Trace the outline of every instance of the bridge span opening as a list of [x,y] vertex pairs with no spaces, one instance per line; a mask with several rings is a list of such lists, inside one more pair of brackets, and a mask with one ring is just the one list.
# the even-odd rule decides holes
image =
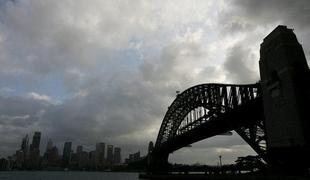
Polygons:
[[[249,155],[254,156],[258,154],[234,131],[229,131],[233,134],[226,135],[228,134],[219,135],[206,139],[200,141],[192,144],[175,151],[169,155],[168,162],[172,164],[184,164],[191,165],[196,164],[203,165],[218,166],[221,164],[225,165],[230,164],[234,164],[238,157],[244,157]],[[220,164],[220,155],[222,162]]]

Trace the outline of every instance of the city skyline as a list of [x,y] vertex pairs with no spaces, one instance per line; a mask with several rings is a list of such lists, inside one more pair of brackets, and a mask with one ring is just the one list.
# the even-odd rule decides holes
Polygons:
[[[86,146],[82,144],[78,144],[71,141],[70,141],[58,142],[57,144],[53,142],[53,138],[51,137],[45,137],[42,141],[41,138],[40,138],[39,143],[37,141],[37,145],[39,145],[39,152],[42,157],[46,152],[48,149],[48,147],[52,148],[53,147],[57,147],[59,151],[59,155],[63,156],[63,150],[66,143],[70,143],[71,142],[71,151],[76,152],[77,152],[80,145],[82,147],[82,151],[90,152],[94,150],[96,150],[96,146],[99,144],[103,144],[105,152],[104,157],[105,159],[107,156],[107,149],[106,149],[108,145],[112,145],[113,143],[96,142],[95,144],[91,144]],[[28,147],[28,152],[30,149],[30,144],[31,146],[33,140],[33,136],[32,136],[28,136],[32,134],[28,133],[21,138],[21,142],[16,144],[16,149],[6,155],[4,155],[0,153],[0,158],[6,158],[9,156],[11,156],[16,153],[16,150],[22,150]],[[129,156],[129,154],[136,152],[137,150],[132,149],[131,151],[127,152],[121,152],[124,153],[124,157]],[[33,132],[33,135],[35,135],[35,133],[40,133],[40,136],[42,135],[44,137],[44,133],[43,135],[40,131],[37,131]],[[116,147],[112,149],[119,148],[121,148],[119,146],[115,146]],[[50,147],[49,143],[51,143]],[[121,160],[124,161],[124,159]],[[41,142],[44,141],[46,142]],[[145,154],[148,152],[144,153]]]
[[[24,138],[22,138],[20,145],[21,146],[17,146],[16,150],[21,150],[26,149],[26,146],[28,146],[28,150],[30,149],[30,145],[32,144],[33,140],[37,134],[40,134],[41,137],[41,133],[40,131],[36,131],[32,137],[33,137],[32,142],[31,140],[29,144],[29,137],[27,133]],[[70,151],[71,152],[77,152],[75,153],[82,152],[84,147],[84,146],[80,144],[74,144],[74,142],[68,141],[61,143],[63,144],[63,148],[61,149],[64,149],[66,145],[66,143],[68,143]],[[52,140],[52,138],[48,138],[48,140],[45,145],[45,149],[44,147],[40,148],[40,155],[42,155],[49,149],[55,146],[57,147],[58,146],[54,144]],[[107,158],[107,151],[106,147],[111,146],[112,146],[113,150],[116,148],[120,148],[119,146],[115,146],[111,144],[107,144],[103,142],[98,142],[93,146],[95,147],[99,144],[103,144],[104,148],[103,147],[104,154],[103,158]],[[44,146],[44,144],[42,144],[40,138],[39,140],[35,139],[37,140],[33,143],[36,144],[36,147],[40,146]],[[92,148],[94,149],[87,150],[89,151],[96,150],[96,148]],[[60,155],[63,155],[63,153],[60,153]],[[28,137],[28,141],[27,139]],[[63,152],[62,150],[61,152]],[[19,147],[21,148],[18,148]],[[41,151],[42,150],[44,151]]]
[[[21,169],[19,170],[28,169],[41,169],[62,168],[77,169],[84,170],[82,169],[93,170],[102,170],[116,166],[140,160],[140,151],[133,154],[129,154],[128,158],[122,156],[122,148],[111,144],[107,144],[102,142],[96,143],[96,148],[86,152],[83,148],[83,145],[76,145],[76,149],[73,148],[73,142],[63,142],[63,149],[58,148],[53,142],[50,137],[47,142],[45,151],[40,152],[39,147],[41,143],[41,132],[37,131],[33,132],[32,141],[29,141],[29,137],[27,133],[22,139],[19,148],[16,149],[15,153],[7,157],[1,157],[1,165],[0,169]],[[10,163],[4,162],[5,160]]]

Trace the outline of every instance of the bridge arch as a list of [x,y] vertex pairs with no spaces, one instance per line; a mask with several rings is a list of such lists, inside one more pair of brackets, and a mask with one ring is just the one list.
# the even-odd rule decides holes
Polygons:
[[172,103],[168,108],[160,128],[153,152],[153,156],[162,160],[167,160],[170,153],[185,146],[199,141],[231,130],[235,130],[254,150],[266,160],[265,155],[266,143],[265,139],[264,126],[262,119],[262,110],[260,88],[259,84],[245,84],[241,85],[225,84],[213,84],[202,84],[194,86],[177,95],[176,99]]

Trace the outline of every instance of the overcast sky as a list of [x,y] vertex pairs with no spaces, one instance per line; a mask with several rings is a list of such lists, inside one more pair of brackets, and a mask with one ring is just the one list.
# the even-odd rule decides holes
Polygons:
[[[51,138],[62,151],[63,141],[72,141],[74,146],[82,144],[88,150],[93,150],[96,142],[104,142],[122,147],[123,157],[140,149],[144,155],[149,141],[155,141],[162,120],[168,107],[175,97],[177,90],[182,91],[196,84],[213,82],[222,83],[253,83],[259,80],[258,65],[260,44],[265,36],[281,23],[293,29],[303,47],[308,60],[310,53],[310,0],[229,0],[171,0],[167,1],[137,0],[126,1],[90,0],[0,0],[0,158],[13,154],[20,146],[21,140],[27,133],[32,137],[34,131],[42,131],[41,152],[45,150],[47,139]],[[217,164],[219,155],[223,156],[224,163],[233,162],[237,157],[255,153],[237,135],[232,136],[216,137],[195,144],[190,148],[184,148],[172,154],[169,161],[176,162]]]

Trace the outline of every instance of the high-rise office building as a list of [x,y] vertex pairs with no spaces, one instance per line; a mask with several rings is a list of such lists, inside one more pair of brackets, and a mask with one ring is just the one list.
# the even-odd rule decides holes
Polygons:
[[71,152],[72,142],[65,142],[63,152],[63,162],[64,166],[68,166],[70,162],[71,156]]
[[41,136],[41,132],[35,132],[35,133],[32,140],[31,149],[35,150],[39,150]]
[[77,154],[81,154],[83,151],[83,147],[84,146],[81,145],[77,146],[76,152]]
[[48,152],[48,166],[58,166],[59,164],[59,159],[60,161],[59,156],[58,148],[55,146],[53,146]]
[[41,132],[35,132],[35,134],[33,136],[32,142],[29,149],[29,154],[28,158],[29,158],[27,162],[27,166],[32,169],[37,169],[39,168],[40,154],[40,150],[39,148],[40,146]]
[[141,159],[140,155],[140,151],[139,151],[133,154],[133,160],[135,161],[139,161]]
[[97,168],[101,167],[102,166],[103,166],[105,158],[105,143],[98,143],[96,144],[95,159],[95,163]]
[[125,160],[127,160],[127,163],[131,162],[135,162],[140,160],[141,159],[140,155],[140,151],[137,152],[133,154],[129,154],[129,158]]
[[113,145],[108,145],[107,148],[107,159],[109,163],[113,163],[114,158],[113,157]]
[[96,167],[96,151],[90,151],[89,154],[89,164],[91,169],[95,169]]
[[78,166],[80,168],[86,168],[89,164],[90,160],[89,159],[89,153],[84,151],[85,152],[81,152],[79,157]]
[[46,150],[43,157],[45,160],[48,160],[49,157],[52,149],[53,147],[53,143],[51,139],[49,139],[47,143]]
[[29,140],[28,133],[22,140],[21,149],[19,150],[23,151],[24,155],[24,158],[28,152],[29,148]]
[[53,143],[51,139],[49,139],[47,143],[46,152],[47,152],[53,148]]
[[76,155],[77,161],[80,165],[80,161],[83,160],[81,158],[83,151],[83,147],[84,146],[81,145],[77,146],[76,151]]
[[121,148],[117,147],[115,147],[114,150],[114,164],[120,164],[121,162]]

